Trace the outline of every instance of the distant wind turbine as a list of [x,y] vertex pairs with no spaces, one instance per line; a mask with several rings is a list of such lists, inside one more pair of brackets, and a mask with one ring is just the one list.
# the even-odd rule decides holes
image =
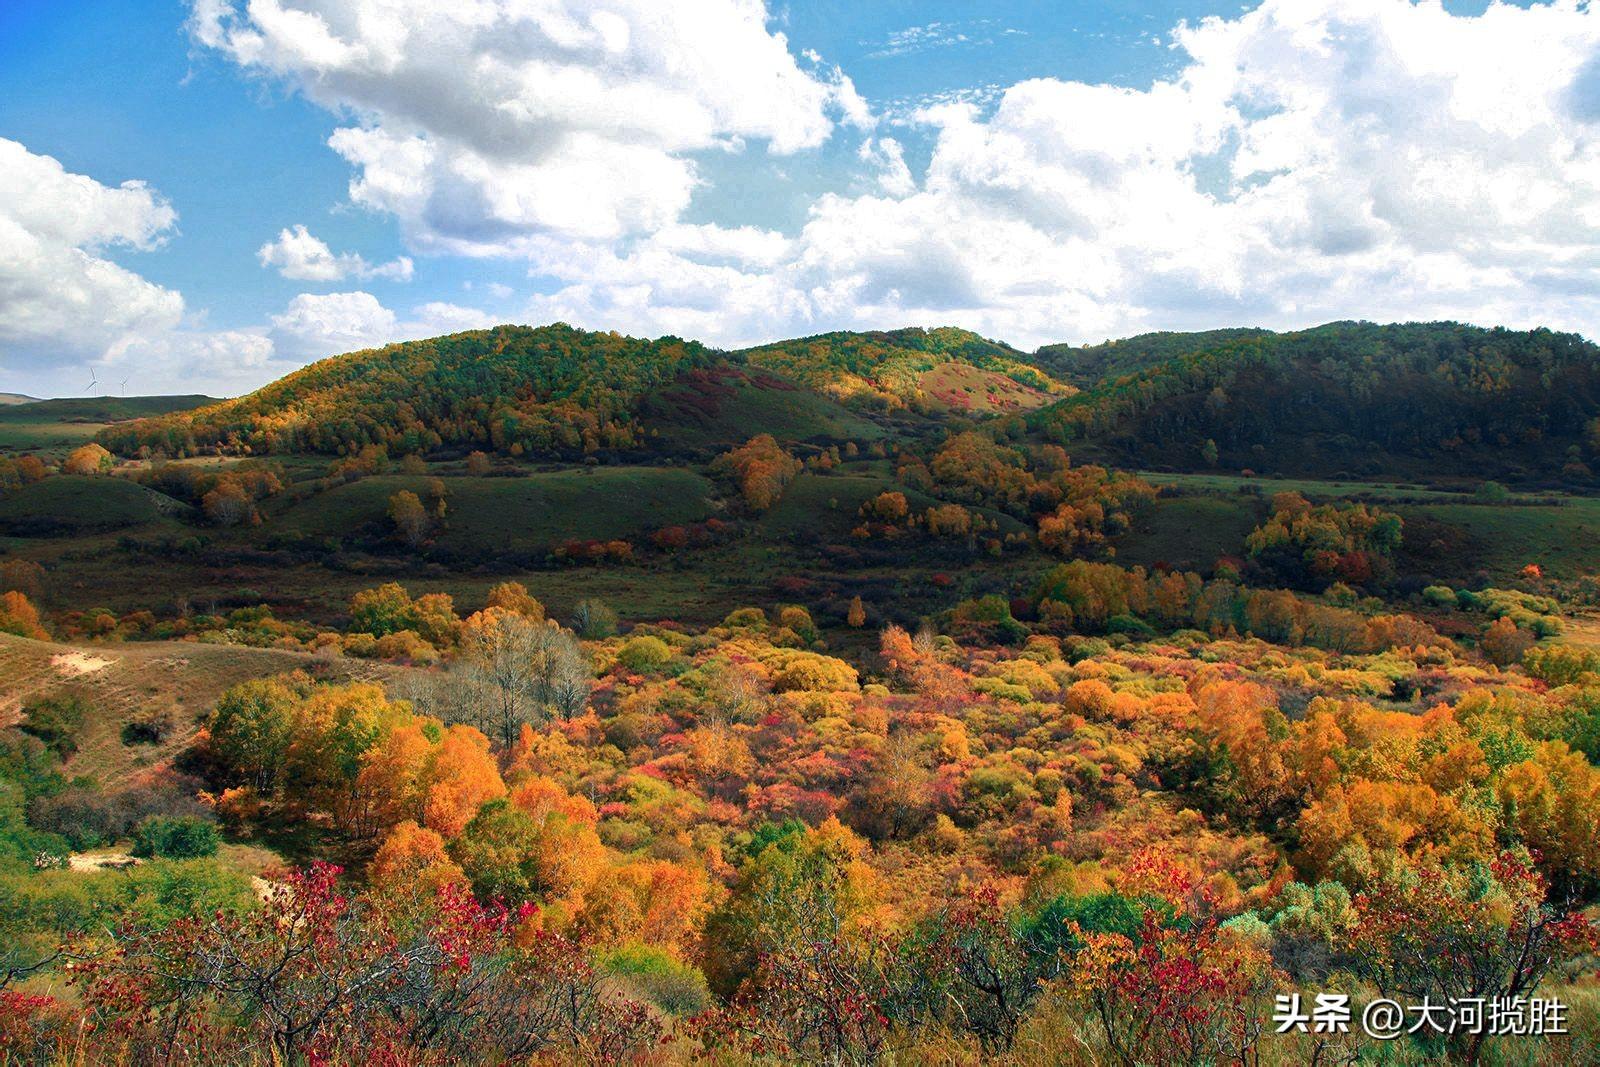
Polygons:
[[125,398],[126,394],[126,387],[131,377],[129,378],[125,378],[120,386],[121,395]]
[[87,393],[97,386],[99,385],[95,371],[91,366],[91,381],[85,388],[85,392]]

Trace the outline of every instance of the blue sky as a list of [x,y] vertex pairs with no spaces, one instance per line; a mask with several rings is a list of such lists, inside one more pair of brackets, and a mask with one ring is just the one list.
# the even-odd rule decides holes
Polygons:
[[1283,3],[952,3],[714,0],[692,17],[635,0],[504,3],[490,32],[462,29],[445,6],[423,4],[397,28],[363,16],[359,0],[11,2],[0,8],[0,139],[11,142],[0,204],[0,390],[74,393],[91,365],[136,391],[240,391],[335,350],[500,321],[551,321],[736,344],[833,328],[956,323],[1027,346],[1162,329],[1249,323],[1288,327],[1339,317],[1452,317],[1593,331],[1600,247],[1600,163],[1590,125],[1600,114],[1600,18],[1575,2],[1511,6],[1371,0]]

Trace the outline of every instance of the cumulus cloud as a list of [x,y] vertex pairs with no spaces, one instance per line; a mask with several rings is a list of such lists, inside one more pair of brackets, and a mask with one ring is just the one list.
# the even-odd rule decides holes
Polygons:
[[274,268],[285,278],[305,281],[335,282],[349,278],[366,279],[382,278],[410,282],[414,273],[414,263],[409,257],[401,256],[385,264],[373,265],[360,255],[353,253],[334,254],[325,242],[311,234],[303,224],[281,230],[275,241],[264,244],[258,251],[258,259],[263,267]]
[[55,158],[34,154],[17,142],[0,139],[0,356],[9,371],[97,358],[111,345],[132,334],[176,328],[184,312],[180,294],[150,282],[105,257],[106,249],[150,250],[172,233],[178,216],[170,205],[141,182],[130,181],[114,187],[66,170]]
[[708,340],[735,343],[819,328],[951,321],[1024,344],[1104,338],[1141,330],[1247,323],[1292,327],[1335,318],[1443,318],[1600,331],[1600,11],[1569,1],[1525,9],[1494,3],[1481,17],[1452,16],[1437,3],[1399,0],[1270,0],[1245,15],[1178,27],[1173,39],[1188,61],[1179,75],[1142,90],[1043,78],[1013,85],[988,112],[963,103],[924,109],[915,116],[934,136],[931,162],[913,182],[898,174],[883,142],[862,149],[885,177],[878,193],[818,198],[802,230],[756,266],[719,262],[668,241],[645,239],[626,249],[547,250],[538,268],[568,282],[533,309],[635,331],[698,329]]
[[281,313],[271,316],[269,336],[274,350],[280,356],[302,362],[396,342],[497,325],[499,320],[483,310],[437,300],[419,304],[403,319],[368,292],[358,291],[323,294],[302,293],[293,298]]
[[771,32],[761,0],[704,0],[691,4],[663,4],[655,0],[560,0],[538,5],[502,2],[446,4],[409,0],[376,5],[337,0],[254,0],[243,10],[224,0],[196,0],[190,24],[193,37],[251,72],[285,81],[328,109],[358,120],[334,133],[329,142],[357,171],[349,189],[353,202],[396,215],[414,248],[477,255],[520,253],[529,240],[548,235],[600,241],[659,230],[680,217],[699,179],[692,153],[763,142],[771,153],[786,154],[821,145],[839,120],[870,124],[865,105],[844,74],[813,59],[796,59],[782,34]]
[[302,293],[292,299],[284,311],[271,317],[271,338],[276,349],[289,358],[313,359],[343,352],[374,347],[393,339],[397,329],[397,317],[371,294],[363,291],[323,294]]
[[203,392],[215,396],[227,396],[245,392],[298,367],[298,361],[279,359],[271,339],[261,330],[210,330],[191,329],[130,336],[111,347],[97,363],[106,390],[125,388],[127,395]]
[[412,309],[410,321],[403,326],[402,330],[405,335],[413,338],[428,337],[469,330],[486,329],[500,324],[500,320],[483,310],[442,301],[431,301],[419,305]]
[[108,259],[109,250],[146,251],[158,248],[176,232],[177,212],[156,192],[137,180],[111,186],[65,169],[56,159],[31,152],[18,142],[0,139],[0,370],[10,388],[47,396],[80,391],[86,385],[82,364],[95,366],[102,391],[124,389],[129,393],[190,392],[199,387],[219,391],[256,384],[287,367],[273,362],[272,342],[257,331],[208,331],[186,309],[182,294],[152,282]]

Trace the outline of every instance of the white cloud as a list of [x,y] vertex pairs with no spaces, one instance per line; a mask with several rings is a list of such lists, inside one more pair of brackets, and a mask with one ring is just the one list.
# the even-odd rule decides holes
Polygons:
[[998,27],[993,19],[977,19],[956,23],[935,21],[890,32],[873,51],[866,53],[867,59],[880,59],[964,45],[983,46],[992,45],[997,37],[1026,35],[1024,31]]
[[133,336],[112,347],[98,363],[100,379],[106,392],[124,391],[128,395],[201,392],[218,397],[243,393],[296,368],[299,362],[279,360],[272,341],[262,330],[181,330],[144,336]]
[[271,317],[271,336],[277,351],[291,359],[312,360],[339,353],[375,347],[395,339],[398,329],[397,317],[371,294],[363,291],[324,294],[303,293],[293,298],[283,312]]
[[175,234],[177,213],[159,194],[135,180],[114,187],[66,170],[56,159],[33,153],[17,142],[0,139],[0,371],[8,387],[44,396],[85,392],[91,364],[99,384],[92,391],[137,394],[229,389],[255,385],[288,367],[272,364],[272,344],[263,334],[247,331],[209,331],[186,309],[182,294],[152,282],[108,259],[106,250],[151,251]]
[[873,166],[876,171],[877,182],[881,190],[891,196],[904,196],[914,192],[917,186],[916,181],[904,157],[903,147],[896,139],[889,137],[877,137],[864,140],[858,152],[859,158]]
[[412,309],[410,320],[401,329],[407,337],[422,338],[463,331],[485,329],[501,324],[501,320],[480,309],[439,301],[434,301],[421,304]]
[[197,0],[190,24],[194,38],[250,71],[284,80],[330,110],[359,120],[336,131],[328,143],[357,169],[350,193],[356,203],[396,215],[413,248],[473,255],[521,253],[529,241],[548,234],[599,241],[658,230],[678,219],[699,179],[691,153],[764,142],[772,153],[785,154],[821,145],[838,120],[869,125],[867,106],[839,70],[793,57],[782,34],[769,31],[762,0],[703,0],[690,4],[664,4],[656,0],[554,0],[536,5],[485,0],[452,4],[396,0],[381,5],[340,0],[252,0],[243,11],[224,0]]
[[[1098,339],[1143,330],[1247,323],[1290,327],[1338,318],[1435,318],[1600,331],[1600,11],[1568,0],[1526,9],[1495,3],[1479,18],[1452,16],[1437,3],[1395,0],[1269,0],[1248,14],[1177,28],[1173,39],[1190,61],[1180,74],[1145,91],[1043,78],[1011,86],[988,114],[963,103],[926,109],[916,115],[935,135],[931,161],[912,187],[887,168],[881,194],[818,198],[803,229],[757,263],[709,262],[667,239],[645,239],[628,246],[529,247],[536,269],[568,283],[531,307],[589,325],[648,332],[666,328],[729,344],[835,327],[952,322],[1020,343]],[[889,162],[881,141],[862,153],[882,168]]]
[[483,310],[442,301],[419,303],[404,320],[367,291],[357,291],[323,294],[302,293],[293,298],[281,313],[271,317],[270,337],[276,352],[291,359],[306,361],[352,351],[378,347],[394,342],[491,327],[502,321]]
[[263,267],[276,268],[284,278],[306,281],[338,282],[348,278],[367,279],[380,278],[410,282],[414,273],[414,263],[409,257],[401,256],[385,264],[373,265],[357,253],[334,254],[325,242],[311,234],[303,224],[281,230],[275,241],[264,244],[258,251],[258,259]]
[[183,297],[112,262],[103,253],[110,247],[145,250],[156,248],[175,227],[177,214],[160,196],[137,181],[110,188],[86,176],[70,173],[55,159],[32,153],[15,141],[0,139],[0,359],[8,371],[82,362],[94,358],[119,339],[138,332],[176,328],[183,315]]

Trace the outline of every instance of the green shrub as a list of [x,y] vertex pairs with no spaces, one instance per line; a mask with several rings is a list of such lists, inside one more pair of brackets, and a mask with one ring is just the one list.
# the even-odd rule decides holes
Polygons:
[[572,619],[572,628],[584,639],[597,640],[616,635],[618,627],[618,618],[616,612],[599,600],[590,598],[580,601],[575,607]]
[[1120,614],[1111,617],[1107,622],[1106,626],[1108,633],[1123,633],[1140,640],[1149,640],[1155,636],[1155,630],[1148,624],[1133,614]]
[[734,610],[724,620],[723,625],[730,628],[749,628],[760,629],[765,628],[768,624],[767,616],[762,609],[754,607],[745,607]]
[[1458,599],[1454,590],[1448,586],[1440,585],[1432,585],[1425,588],[1421,594],[1424,601],[1433,606],[1443,608],[1455,608],[1458,604]]
[[639,996],[668,1014],[680,1017],[693,1015],[710,1007],[712,999],[705,977],[697,968],[676,959],[661,949],[639,945],[628,945],[611,952],[603,959],[603,970]]
[[141,822],[134,830],[134,855],[144,857],[156,856],[175,859],[187,859],[211,856],[216,853],[220,840],[216,827],[213,823],[191,816],[167,817],[155,816]]
[[623,645],[617,654],[618,662],[631,672],[638,674],[649,674],[657,671],[672,659],[673,651],[660,637],[646,635],[632,638]]
[[90,709],[87,703],[75,694],[61,697],[33,700],[24,705],[19,729],[37,739],[64,760],[77,751],[76,736]]

